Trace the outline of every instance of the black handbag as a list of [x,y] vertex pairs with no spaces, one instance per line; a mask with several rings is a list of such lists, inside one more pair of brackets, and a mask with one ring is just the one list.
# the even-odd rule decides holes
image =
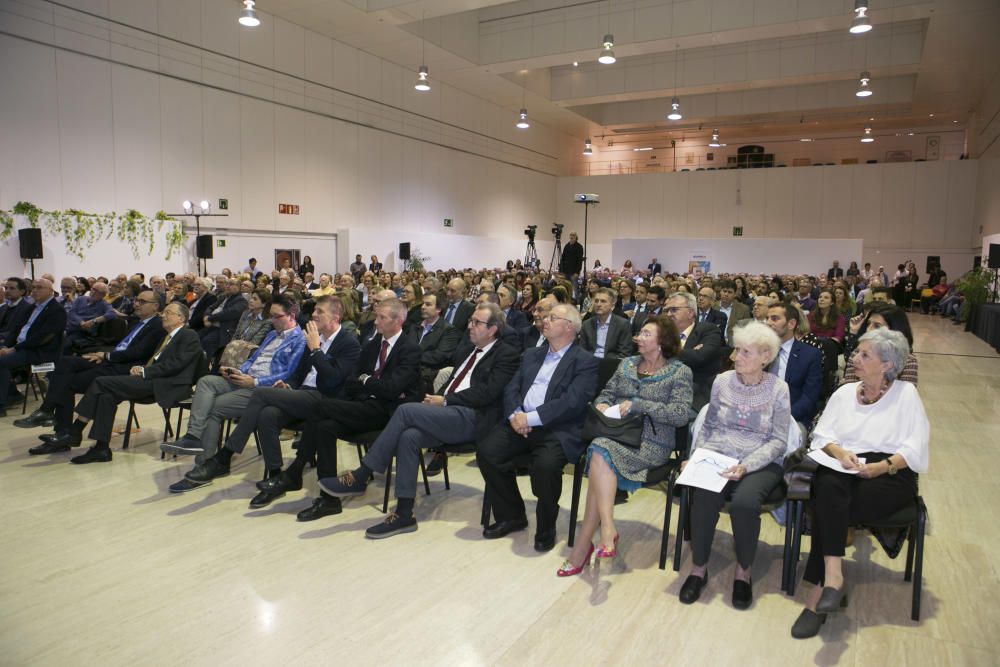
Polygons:
[[619,419],[609,417],[602,413],[595,406],[590,405],[582,427],[581,439],[588,443],[599,437],[607,438],[632,449],[639,449],[642,442],[644,427],[648,420],[655,434],[656,430],[651,419],[648,414],[641,412],[629,413],[626,417]]

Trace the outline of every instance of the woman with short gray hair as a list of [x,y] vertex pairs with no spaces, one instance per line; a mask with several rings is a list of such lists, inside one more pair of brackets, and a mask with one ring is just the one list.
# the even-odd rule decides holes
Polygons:
[[909,356],[909,346],[903,333],[887,329],[876,329],[862,336],[851,362],[861,381],[842,385],[831,397],[812,435],[811,449],[818,449],[837,460],[846,473],[821,465],[813,483],[813,510],[812,545],[803,580],[815,585],[807,597],[806,606],[790,630],[794,638],[808,638],[817,635],[828,613],[840,611],[844,600],[842,564],[849,526],[869,523],[890,515],[914,502],[917,491],[917,473],[926,472],[928,465],[929,423],[915,385],[897,379]]

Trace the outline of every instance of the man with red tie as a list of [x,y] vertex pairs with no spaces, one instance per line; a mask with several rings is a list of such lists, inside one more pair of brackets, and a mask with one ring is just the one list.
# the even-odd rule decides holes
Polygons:
[[455,352],[453,372],[441,389],[442,395],[426,395],[421,403],[411,403],[400,406],[361,462],[360,467],[339,477],[320,479],[319,486],[325,493],[338,498],[363,494],[373,473],[385,471],[396,456],[396,487],[397,507],[383,522],[368,528],[366,536],[375,540],[417,530],[417,522],[413,515],[419,460],[423,448],[446,444],[460,444],[478,441],[502,421],[501,402],[504,389],[516,372],[520,361],[519,350],[500,340],[506,324],[503,313],[497,304],[485,303],[477,306],[468,321],[469,341]]

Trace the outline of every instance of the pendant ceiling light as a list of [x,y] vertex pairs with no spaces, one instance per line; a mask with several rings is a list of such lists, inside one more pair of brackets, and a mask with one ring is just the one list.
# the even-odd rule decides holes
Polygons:
[[872,134],[872,129],[870,125],[864,128],[864,134],[860,140],[863,143],[871,143],[876,140]]
[[240,14],[238,21],[241,25],[248,27],[256,27],[260,25],[260,21],[253,7],[255,3],[254,0],[243,0],[244,7]]
[[519,112],[519,120],[517,121],[516,126],[519,129],[527,129],[531,126],[528,120],[526,108],[522,107]]
[[858,97],[866,97],[871,96],[873,92],[870,86],[871,76],[868,71],[865,71],[860,74],[858,88],[855,94]]
[[428,79],[429,75],[428,67],[426,65],[425,51],[426,45],[426,39],[424,29],[425,17],[422,17],[421,24],[421,45],[422,49],[421,60],[421,64],[418,70],[418,78],[413,88],[420,92],[427,92],[431,90],[430,83]]
[[589,156],[593,155],[592,142],[590,138],[586,138],[583,154],[585,156]]
[[853,34],[861,34],[870,31],[872,28],[868,14],[868,0],[855,0],[855,6],[853,11],[854,15],[849,31]]
[[602,64],[613,64],[616,62],[616,58],[612,49],[614,42],[612,34],[606,34],[603,39],[603,48],[597,61]]
[[680,105],[679,100],[676,94],[677,84],[677,65],[679,58],[679,44],[675,45],[674,68],[674,94],[671,100],[671,110],[667,117],[671,121],[681,120],[683,116],[680,110]]
[[721,146],[719,139],[719,133],[718,129],[714,129],[712,133],[712,138],[708,145],[710,147],[716,148]]

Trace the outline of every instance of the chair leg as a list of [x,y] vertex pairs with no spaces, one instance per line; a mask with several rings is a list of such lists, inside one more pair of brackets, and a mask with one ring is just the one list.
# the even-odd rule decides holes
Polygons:
[[386,470],[385,479],[385,489],[384,493],[383,506],[382,510],[384,514],[387,513],[392,479],[393,466],[397,457],[393,456],[390,460]]
[[164,432],[162,442],[167,442],[168,438],[173,436],[173,431],[170,421],[171,423],[172,409],[162,409],[165,422],[164,425]]
[[926,509],[921,501],[918,510],[918,516],[916,530],[917,534],[916,539],[915,568],[913,580],[913,587],[911,611],[911,619],[915,621],[919,621],[920,615],[922,584],[922,576],[924,549],[924,541],[926,529],[926,522],[927,518]]
[[572,495],[569,522],[570,520],[568,540],[568,546],[573,547],[574,545],[582,483],[583,471],[585,464],[585,459],[581,458],[574,466],[574,471]]
[[430,491],[429,482],[426,471],[425,462],[424,463],[423,451],[418,452],[418,461],[425,489],[425,495],[430,495]]
[[445,453],[443,464],[443,472],[446,490],[450,490],[450,483],[448,463],[449,456],[448,456],[446,451]]
[[262,449],[259,438],[259,434],[255,428],[253,435],[255,443],[256,448],[259,456],[263,455]]
[[672,503],[675,477],[671,475],[667,484],[663,526],[661,537],[661,543],[659,565],[659,569],[665,570],[668,550],[668,545],[670,526],[670,522],[672,511]]
[[782,563],[782,577],[781,592],[787,592],[788,586],[789,572],[791,565],[791,550],[793,523],[792,515],[793,511],[792,507],[795,501],[786,500],[785,507],[784,541]]
[[681,561],[683,544],[684,540],[689,538],[687,531],[689,507],[690,490],[684,489],[681,493],[680,497],[676,531],[674,544],[675,544],[673,567],[674,572],[679,572]]
[[123,442],[123,450],[128,450],[130,442],[131,426],[132,422],[135,418],[135,403],[131,401],[129,403],[129,412],[128,414]]
[[804,513],[805,501],[795,501],[793,532],[792,539],[791,552],[789,561],[788,580],[786,586],[786,592],[788,596],[794,596],[797,583],[798,564],[801,552],[801,541],[804,528]]

